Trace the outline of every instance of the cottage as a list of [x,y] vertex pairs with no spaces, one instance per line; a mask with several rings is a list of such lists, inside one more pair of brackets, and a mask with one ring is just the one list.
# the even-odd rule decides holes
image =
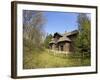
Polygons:
[[78,33],[78,32],[79,31],[75,30],[71,32],[66,32],[63,34],[57,33],[59,32],[54,33],[53,37],[51,41],[50,43],[49,41],[49,45],[50,49],[59,51],[72,52],[74,51],[74,46],[73,42],[75,39]]

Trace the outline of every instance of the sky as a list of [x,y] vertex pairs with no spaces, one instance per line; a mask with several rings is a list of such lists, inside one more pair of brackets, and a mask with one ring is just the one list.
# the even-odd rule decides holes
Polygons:
[[78,13],[74,13],[62,12],[45,12],[43,13],[45,18],[46,18],[46,22],[44,26],[44,28],[46,32],[47,33],[52,34],[56,32],[63,33],[66,31],[69,32],[77,29],[78,27],[77,23],[77,19]]
[[[74,30],[77,30],[78,29],[77,18],[77,17],[79,13],[66,12],[62,12],[48,11],[44,11],[42,12],[45,19],[45,24],[43,26],[44,29],[46,34],[48,33],[49,34],[53,34],[57,32],[60,33],[64,33],[66,30],[66,32],[70,32]],[[25,20],[27,22],[28,21],[33,17],[31,16],[33,15],[34,17],[34,13],[35,11],[24,10],[23,15],[24,15],[23,20],[25,24]],[[91,17],[91,16],[88,12],[87,15],[90,19]],[[28,14],[31,13],[33,14],[29,16],[28,18],[27,15]]]

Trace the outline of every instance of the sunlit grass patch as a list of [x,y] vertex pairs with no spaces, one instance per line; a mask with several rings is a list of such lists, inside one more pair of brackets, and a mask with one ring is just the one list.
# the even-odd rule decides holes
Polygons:
[[68,67],[83,66],[90,66],[90,58],[84,58],[82,61],[80,57],[78,58],[74,56],[76,55],[72,55],[58,54],[54,55],[54,53],[51,53],[45,50],[43,51],[37,51],[37,52],[33,50],[34,51],[27,51],[24,53],[23,66],[24,69],[28,69],[41,68],[51,68],[64,67]]

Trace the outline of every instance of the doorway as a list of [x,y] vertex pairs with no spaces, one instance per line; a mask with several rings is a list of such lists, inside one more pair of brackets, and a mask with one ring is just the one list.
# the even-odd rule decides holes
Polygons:
[[63,45],[61,45],[61,51],[63,51]]

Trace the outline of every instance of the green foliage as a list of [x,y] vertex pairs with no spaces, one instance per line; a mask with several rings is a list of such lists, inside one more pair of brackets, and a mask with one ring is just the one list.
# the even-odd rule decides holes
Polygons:
[[50,40],[51,42],[52,36],[50,33],[49,35],[47,35],[44,41],[44,44],[45,48],[49,48],[49,45],[48,47]]
[[30,49],[30,51],[35,48],[32,47],[34,47],[32,43],[33,42],[28,40],[24,38],[23,39],[23,47],[27,47],[29,51]]
[[90,21],[90,20],[88,16],[86,15],[88,14],[82,13],[78,15],[78,21],[77,19],[78,25],[79,33],[75,41],[76,51],[77,52],[82,53],[86,54],[84,53],[90,54],[90,40],[91,36],[90,38],[91,34],[90,36],[90,28],[91,30],[90,26],[91,28]]
[[24,41],[23,46],[28,47],[30,50],[35,49],[33,50],[38,49],[39,49],[43,48],[43,44],[44,30],[44,25],[43,27],[45,20],[45,19],[42,12],[37,12],[29,10],[25,10],[23,13],[23,41],[24,39],[23,43]]

